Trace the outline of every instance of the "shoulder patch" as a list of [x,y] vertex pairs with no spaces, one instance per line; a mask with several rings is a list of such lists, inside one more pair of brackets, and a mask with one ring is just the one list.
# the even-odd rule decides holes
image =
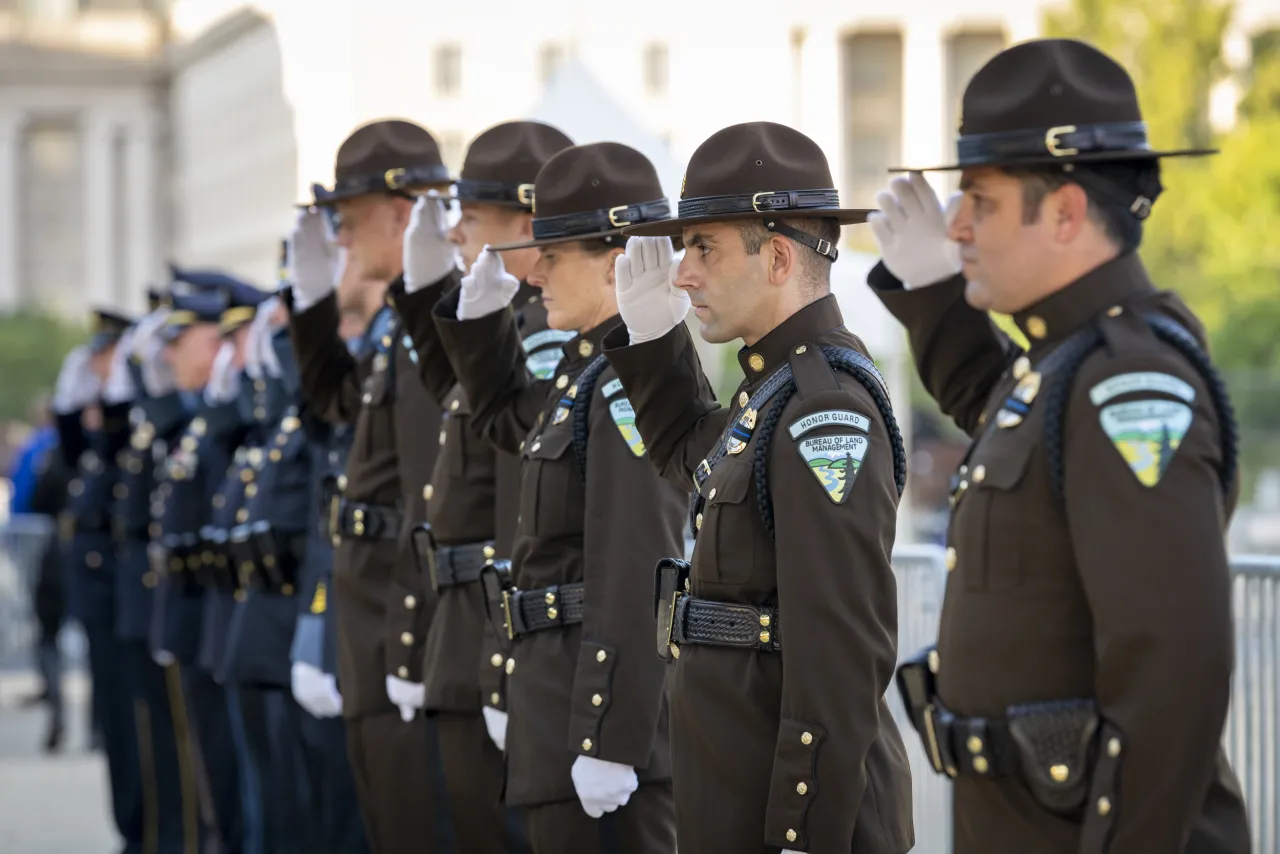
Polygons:
[[1168,468],[1193,419],[1193,411],[1186,404],[1164,400],[1145,400],[1108,406],[1100,411],[1101,426],[1133,472],[1140,483],[1148,487],[1156,486]]
[[795,439],[819,427],[830,426],[844,426],[851,427],[865,433],[869,433],[870,421],[868,417],[856,412],[848,410],[826,410],[807,415],[792,423],[788,428],[791,437]]
[[320,615],[325,613],[327,609],[327,593],[326,586],[324,581],[318,581],[311,605],[309,609],[311,614]]
[[540,380],[550,379],[554,375],[562,356],[561,352],[557,349],[548,349],[530,355],[526,360],[526,367],[532,376]]
[[629,448],[636,457],[643,457],[646,450],[642,439],[635,425],[635,415],[633,407],[626,397],[610,402],[609,407],[610,415]]
[[1134,372],[1111,377],[1096,384],[1089,392],[1091,402],[1097,407],[1114,398],[1128,393],[1150,391],[1165,393],[1191,403],[1195,398],[1195,390],[1190,384],[1172,375],[1156,372]]
[[522,345],[527,354],[547,344],[561,345],[575,337],[577,333],[563,330],[548,329],[529,335],[522,340]]
[[852,434],[814,437],[797,442],[797,449],[815,477],[833,503],[842,505],[847,500],[869,445],[867,436]]
[[620,379],[615,379],[603,385],[601,393],[603,397],[607,398],[622,391],[624,389]]

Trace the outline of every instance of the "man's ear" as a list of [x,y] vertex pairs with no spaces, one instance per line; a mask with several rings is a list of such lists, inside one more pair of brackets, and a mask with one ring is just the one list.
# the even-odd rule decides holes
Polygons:
[[795,242],[780,235],[772,235],[762,248],[762,252],[768,250],[768,277],[771,284],[780,285],[786,282],[797,270],[799,262],[798,252],[800,248]]
[[1079,184],[1067,183],[1048,196],[1044,202],[1045,208],[1041,210],[1042,216],[1051,217],[1048,221],[1054,224],[1054,236],[1058,242],[1064,244],[1072,242],[1086,225],[1088,218],[1088,209],[1089,205],[1087,193]]

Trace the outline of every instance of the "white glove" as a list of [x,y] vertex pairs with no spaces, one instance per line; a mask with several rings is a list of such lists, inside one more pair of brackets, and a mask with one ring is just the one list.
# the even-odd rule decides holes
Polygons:
[[886,190],[878,193],[876,199],[879,210],[871,213],[868,218],[886,268],[909,289],[930,285],[951,278],[962,269],[959,245],[947,237],[948,225],[958,211],[961,194],[952,195],[945,212],[933,190],[920,172],[913,172],[907,177],[894,177]]
[[294,311],[301,312],[323,300],[335,289],[336,247],[329,240],[323,212],[309,208],[300,211],[289,239],[290,278],[293,283]]
[[441,279],[456,267],[456,249],[447,239],[447,218],[446,211],[437,191],[432,190],[417,199],[411,214],[410,222],[404,234],[403,251],[403,273],[406,293],[412,293]]
[[505,746],[508,717],[507,713],[491,707],[486,706],[482,708],[482,713],[489,736],[500,751],[505,751]]
[[204,390],[205,400],[211,405],[226,404],[235,399],[239,391],[240,370],[234,366],[236,350],[234,342],[224,341],[214,359],[209,381]]
[[165,650],[153,650],[151,656],[154,662],[159,666],[163,668],[175,663],[176,659],[174,655],[170,652]]
[[259,305],[251,323],[246,344],[245,372],[253,379],[261,379],[264,375],[277,378],[281,375],[281,367],[272,345],[272,339],[279,328],[272,318],[279,307],[279,297],[272,296]]
[[402,720],[407,723],[413,720],[418,710],[422,709],[425,704],[425,685],[421,683],[413,683],[388,675],[386,679],[386,691],[391,702],[399,708]]
[[114,350],[107,380],[103,387],[102,396],[105,403],[116,404],[131,401],[137,394],[129,364],[129,360],[132,349],[132,343],[135,333],[135,328],[131,327],[123,333]]
[[291,687],[294,698],[303,709],[316,718],[330,718],[341,715],[343,704],[341,695],[337,689],[335,676],[327,674],[311,664],[301,661],[292,663],[291,672]]
[[619,312],[630,334],[630,344],[637,344],[656,339],[664,335],[684,320],[690,308],[688,293],[674,285],[674,276],[677,266],[673,261],[673,246],[669,237],[633,237],[627,243],[625,254],[619,255],[615,262],[615,279]]
[[142,318],[135,327],[132,342],[132,355],[141,364],[143,384],[147,393],[153,397],[161,397],[175,391],[176,383],[172,369],[163,356],[165,342],[160,335],[170,314],[170,310],[162,307]]
[[476,319],[500,310],[510,304],[519,288],[519,280],[506,272],[501,257],[486,245],[467,275],[462,278],[460,297],[457,313],[457,320]]
[[578,756],[571,769],[571,778],[585,812],[592,818],[600,818],[607,812],[612,812],[628,803],[630,796],[638,787],[638,778],[632,766],[598,759],[586,756]]
[[86,344],[72,349],[65,358],[59,373],[52,402],[53,409],[60,414],[68,414],[82,409],[96,401],[101,391],[101,380],[89,368],[92,355]]

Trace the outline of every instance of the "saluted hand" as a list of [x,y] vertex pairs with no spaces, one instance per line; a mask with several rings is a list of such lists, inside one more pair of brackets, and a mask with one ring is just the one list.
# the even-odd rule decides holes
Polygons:
[[240,372],[234,365],[236,346],[228,340],[221,345],[214,360],[209,381],[204,391],[205,399],[211,404],[227,404],[238,396]]
[[437,192],[433,190],[418,198],[412,211],[410,222],[404,234],[403,249],[403,270],[406,293],[412,293],[445,277],[456,265],[456,250],[447,238],[447,225],[445,208]]
[[888,187],[878,193],[876,199],[879,210],[871,213],[868,218],[886,267],[908,289],[930,285],[947,279],[960,272],[962,266],[958,244],[948,237],[948,227],[958,210],[963,197],[959,193],[952,195],[944,212],[933,189],[919,172],[912,172],[909,176],[893,178]]
[[88,368],[92,356],[86,344],[72,349],[65,358],[57,379],[52,405],[55,411],[62,414],[68,414],[84,408],[96,400],[101,390],[101,380]]
[[615,260],[615,279],[619,312],[630,334],[630,341],[633,345],[660,338],[684,320],[690,308],[690,299],[684,290],[673,285],[676,266],[673,262],[674,251],[671,238],[664,237],[631,237],[624,253]]
[[462,278],[459,304],[457,311],[457,320],[473,320],[501,310],[510,304],[519,288],[519,281],[506,271],[500,255],[492,251],[486,245],[467,275]]
[[323,300],[335,290],[336,246],[329,239],[323,213],[315,209],[310,208],[300,211],[290,236],[288,254],[294,293],[294,310],[301,312]]
[[137,328],[136,326],[124,331],[113,353],[106,383],[103,385],[102,396],[106,404],[118,404],[133,400],[138,395],[129,365],[129,358]]
[[254,319],[251,323],[246,346],[245,371],[254,379],[259,379],[265,376],[279,378],[283,372],[271,340],[282,324],[278,322],[277,313],[281,307],[279,297],[273,296],[261,303],[257,308]]
[[131,355],[140,363],[143,385],[150,397],[159,398],[171,393],[176,389],[176,383],[172,369],[163,356],[165,342],[161,334],[171,312],[166,308],[160,308],[143,317],[136,325],[134,335],[130,344]]

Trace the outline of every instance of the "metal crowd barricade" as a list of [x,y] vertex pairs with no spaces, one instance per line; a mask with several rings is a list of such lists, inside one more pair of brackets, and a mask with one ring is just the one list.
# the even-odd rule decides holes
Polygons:
[[[1248,809],[1254,852],[1280,852],[1280,621],[1280,557],[1238,556],[1231,560],[1236,650],[1231,702],[1223,737],[1224,747],[1242,787]],[[935,642],[946,580],[943,548],[929,545],[913,545],[896,548],[892,558],[898,585],[899,621],[899,655],[905,657]],[[951,854],[951,794],[949,781],[933,772],[893,685],[887,698],[907,746],[912,769],[914,817],[917,843],[912,854]]]
[[32,662],[36,630],[31,597],[45,547],[54,532],[54,523],[49,517],[37,515],[15,515],[0,523],[0,668],[29,666]]

